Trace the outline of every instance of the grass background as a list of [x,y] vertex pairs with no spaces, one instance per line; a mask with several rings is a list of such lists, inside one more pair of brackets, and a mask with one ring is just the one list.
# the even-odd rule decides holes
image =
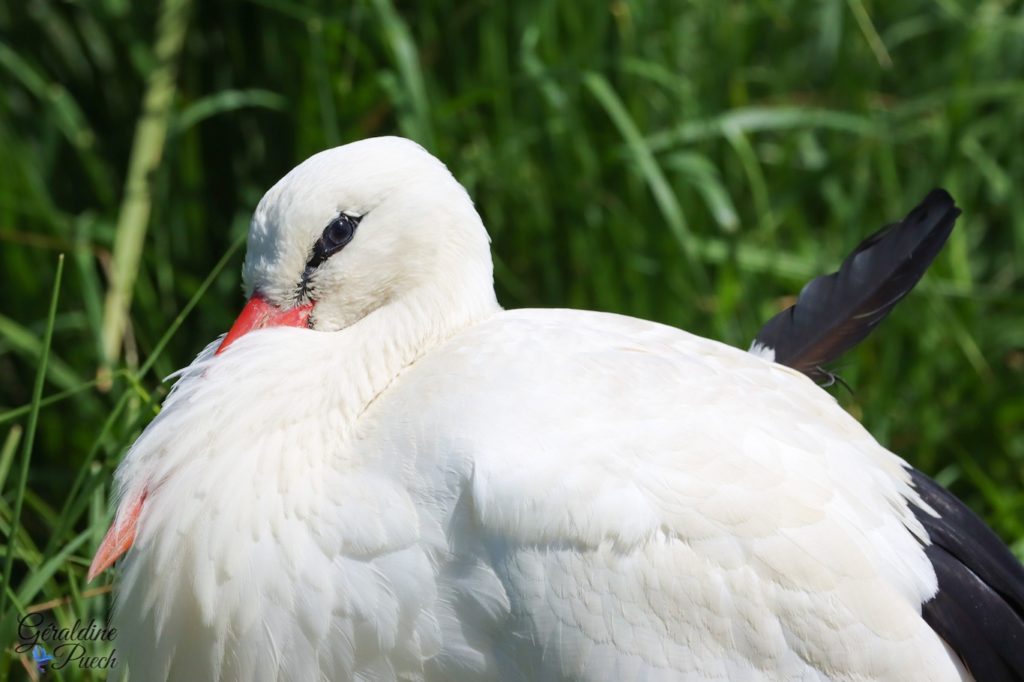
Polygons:
[[[945,251],[916,291],[839,369],[855,393],[836,395],[883,443],[954,490],[1024,555],[1024,153],[1024,4],[1007,0],[762,0],[747,2],[506,2],[475,0],[308,2],[261,0],[130,2],[126,0],[30,0],[0,5],[0,512],[5,575],[0,617],[0,677],[27,675],[13,649],[18,614],[39,609],[63,624],[107,613],[109,575],[87,587],[84,571],[107,526],[110,473],[169,389],[160,381],[228,327],[240,307],[238,242],[260,194],[297,162],[320,149],[367,136],[397,133],[416,139],[445,161],[473,195],[493,238],[497,289],[505,307],[564,306],[616,311],[654,319],[745,347],[758,328],[811,276],[830,270],[864,236],[908,211],[933,185],[949,188],[965,212]],[[49,316],[59,254],[65,254],[58,303]],[[89,679],[102,675],[65,670],[57,679]]]

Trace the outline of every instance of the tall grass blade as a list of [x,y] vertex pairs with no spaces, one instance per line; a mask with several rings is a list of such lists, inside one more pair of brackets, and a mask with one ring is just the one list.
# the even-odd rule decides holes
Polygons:
[[[40,340],[28,329],[0,313],[0,339],[4,339],[14,349],[37,362],[42,352]],[[48,379],[61,388],[67,390],[82,384],[83,381],[70,366],[55,354],[51,349],[48,364]]]
[[603,107],[621,134],[646,181],[664,218],[680,246],[692,271],[706,290],[709,284],[706,273],[697,259],[692,238],[681,206],[654,154],[620,99],[606,79],[600,73],[588,72],[583,77],[584,84]]
[[885,69],[890,69],[893,65],[892,59],[883,41],[874,26],[862,0],[847,0],[857,23],[863,34],[879,65]]
[[[75,396],[96,386],[99,380],[95,379],[84,382],[75,387],[52,395],[42,399],[39,404],[40,407],[45,407]],[[33,408],[33,403],[28,404],[0,413],[0,424],[20,417],[29,413]]]
[[403,133],[419,142],[429,149],[433,149],[435,143],[431,112],[417,47],[409,28],[390,0],[373,0],[373,4],[397,70],[401,96],[398,105],[404,105],[406,110],[402,118]]
[[58,552],[48,557],[36,570],[32,571],[28,578],[21,584],[17,592],[19,601],[24,604],[32,601],[43,587],[63,566],[72,553],[80,547],[91,535],[91,528],[79,534]]
[[[25,434],[20,468],[10,526],[11,530],[4,562],[3,575],[3,583],[5,587],[10,585],[13,567],[15,546],[14,537],[19,528],[30,466],[31,458],[48,358],[53,336],[53,330],[59,296],[60,284],[63,271],[64,257],[62,253],[58,258],[43,341],[37,368],[33,392],[32,405]],[[7,592],[0,592],[0,624],[7,621]]]
[[176,135],[183,134],[196,125],[212,117],[229,113],[245,108],[262,108],[275,111],[283,111],[287,105],[286,99],[279,94],[263,89],[251,89],[241,90],[224,90],[196,101],[184,109],[175,117],[171,132]]
[[134,285],[137,277],[152,205],[152,183],[161,161],[176,90],[177,64],[186,31],[191,0],[163,0],[158,21],[155,54],[157,64],[149,76],[143,103],[143,113],[136,128],[122,203],[118,219],[110,275],[111,282],[106,296],[102,332],[102,356],[107,367],[116,362],[127,326]]
[[245,242],[245,235],[241,234],[231,245],[193,294],[187,303],[177,314],[171,324],[154,347],[145,361],[134,374],[136,379],[140,381],[153,366],[168,343],[223,269],[231,260]]
[[4,489],[14,456],[21,438],[23,430],[20,425],[13,425],[9,431],[0,450],[0,492]]

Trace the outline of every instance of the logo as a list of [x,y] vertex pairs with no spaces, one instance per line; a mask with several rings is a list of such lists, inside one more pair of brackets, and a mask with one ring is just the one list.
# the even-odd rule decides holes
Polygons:
[[106,623],[100,624],[92,620],[85,622],[77,619],[72,626],[63,628],[40,612],[28,614],[20,619],[18,631],[20,642],[15,648],[17,654],[31,654],[32,660],[40,673],[72,667],[95,670],[111,670],[117,666],[116,648],[107,648],[106,643],[112,643],[117,635],[117,630]]
[[33,661],[36,665],[39,672],[43,673],[46,671],[45,664],[53,659],[53,657],[49,655],[45,648],[40,645],[35,645],[32,649],[32,655]]

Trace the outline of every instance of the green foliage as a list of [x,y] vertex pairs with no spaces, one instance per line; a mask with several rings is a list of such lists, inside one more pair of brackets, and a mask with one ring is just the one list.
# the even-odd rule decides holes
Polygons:
[[[1024,547],[1024,192],[1024,79],[1024,6],[1013,0],[805,0],[631,2],[357,1],[346,3],[251,0],[145,3],[120,0],[36,1],[0,5],[0,524],[12,570],[3,601],[21,610],[43,602],[60,623],[107,613],[108,588],[84,585],[85,569],[108,523],[111,472],[169,389],[160,381],[228,327],[239,306],[239,240],[260,194],[299,160],[325,147],[372,135],[401,134],[416,139],[445,161],[473,195],[493,238],[499,296],[506,306],[583,307],[634,314],[741,345],[810,277],[833,268],[862,237],[904,213],[934,185],[948,188],[965,212],[949,244],[919,288],[839,370],[855,392],[836,394],[883,443],[960,494],[1020,552]],[[118,324],[111,281],[129,282],[132,302],[118,361],[104,369],[104,339]],[[23,664],[10,654],[12,609],[0,619],[4,647],[0,678]],[[67,260],[55,315],[46,309],[61,252]],[[143,239],[140,259],[112,256],[116,243]]]

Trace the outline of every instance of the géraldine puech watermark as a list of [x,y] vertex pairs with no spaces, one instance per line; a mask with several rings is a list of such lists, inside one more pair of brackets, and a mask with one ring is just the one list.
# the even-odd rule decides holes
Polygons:
[[84,669],[112,669],[117,666],[116,648],[112,648],[103,655],[96,655],[103,642],[112,643],[117,636],[117,629],[106,623],[98,623],[93,620],[85,621],[78,619],[69,627],[60,627],[56,622],[49,620],[41,613],[30,613],[20,619],[18,628],[19,642],[15,648],[16,654],[30,653],[39,672],[44,673],[49,669],[58,670],[72,666]]

